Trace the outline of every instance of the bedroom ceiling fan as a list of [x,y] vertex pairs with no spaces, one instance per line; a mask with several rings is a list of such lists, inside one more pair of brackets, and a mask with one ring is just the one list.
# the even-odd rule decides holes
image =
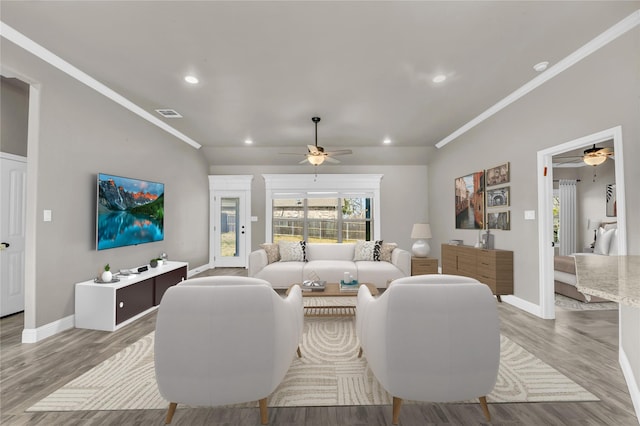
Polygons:
[[595,143],[592,148],[585,149],[582,155],[564,156],[559,156],[554,158],[560,160],[559,164],[574,164],[583,162],[588,165],[595,166],[599,165],[605,162],[607,158],[614,156],[614,152],[610,147],[597,148]]
[[300,164],[307,162],[315,166],[321,165],[326,161],[330,163],[338,164],[340,161],[334,158],[334,156],[352,154],[352,150],[348,149],[325,152],[324,148],[322,146],[318,146],[317,135],[317,126],[321,119],[320,117],[312,117],[312,120],[315,124],[315,145],[307,145],[308,153],[304,154],[294,153],[282,153],[288,155],[304,155],[306,158],[299,163]]

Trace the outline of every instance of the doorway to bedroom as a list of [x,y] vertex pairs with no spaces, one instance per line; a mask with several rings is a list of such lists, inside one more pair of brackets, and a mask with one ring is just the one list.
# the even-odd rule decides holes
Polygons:
[[[595,197],[600,185],[602,185],[601,197],[606,200],[607,194],[607,185],[615,184],[610,187],[611,196],[616,198],[617,216],[609,222],[615,222],[618,229],[617,254],[626,254],[626,219],[625,215],[623,155],[621,126],[618,126],[549,148],[538,152],[538,209],[540,213],[539,230],[539,247],[540,305],[541,317],[549,319],[555,318],[554,257],[556,250],[554,239],[554,219],[553,215],[554,181],[564,180],[570,187],[589,182],[589,192],[593,192],[590,197]],[[606,221],[606,211],[599,212],[596,199],[594,198],[594,205],[583,205],[583,213],[574,209],[569,215],[574,215],[576,232],[559,233],[560,244],[562,248],[564,234],[567,246],[564,251],[581,252],[590,250],[592,230]],[[605,169],[589,166],[576,176],[576,171],[570,172],[554,170],[554,163],[558,164],[569,157],[579,157],[573,162],[584,161],[584,153],[580,156],[576,154],[594,146],[601,147],[609,143],[616,159],[607,159],[613,167],[613,172],[605,173]],[[575,244],[573,250],[568,243],[569,239]],[[567,173],[572,176],[562,176]]]

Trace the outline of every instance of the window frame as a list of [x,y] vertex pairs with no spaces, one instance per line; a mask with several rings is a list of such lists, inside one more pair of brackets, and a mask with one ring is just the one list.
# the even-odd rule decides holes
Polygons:
[[[372,224],[370,237],[372,241],[379,239],[381,218],[380,213],[380,184],[383,174],[329,174],[325,175],[305,174],[262,174],[265,181],[265,242],[273,242],[273,199],[293,198],[304,199],[304,222],[303,236],[307,237],[307,198],[370,198],[373,205],[370,222]],[[343,223],[341,204],[338,208],[338,215],[337,224]]]

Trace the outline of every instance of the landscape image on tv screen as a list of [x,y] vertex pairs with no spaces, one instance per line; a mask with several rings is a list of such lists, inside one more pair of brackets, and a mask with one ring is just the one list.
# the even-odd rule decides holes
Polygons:
[[143,180],[127,178],[99,173],[98,178],[96,241],[98,250],[114,248],[124,246],[160,241],[164,239],[164,184]]

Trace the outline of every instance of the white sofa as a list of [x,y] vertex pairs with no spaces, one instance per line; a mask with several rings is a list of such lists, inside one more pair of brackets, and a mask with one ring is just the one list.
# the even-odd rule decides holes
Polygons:
[[362,260],[354,261],[356,243],[310,243],[305,246],[307,262],[299,261],[277,261],[269,264],[265,249],[259,249],[252,252],[249,257],[249,277],[259,278],[268,281],[275,288],[287,288],[295,283],[300,283],[305,280],[314,278],[314,272],[320,280],[330,282],[340,282],[345,272],[349,272],[358,282],[374,284],[377,288],[386,288],[389,281],[411,275],[411,256],[408,251],[396,247],[391,253],[391,262],[385,261]]

